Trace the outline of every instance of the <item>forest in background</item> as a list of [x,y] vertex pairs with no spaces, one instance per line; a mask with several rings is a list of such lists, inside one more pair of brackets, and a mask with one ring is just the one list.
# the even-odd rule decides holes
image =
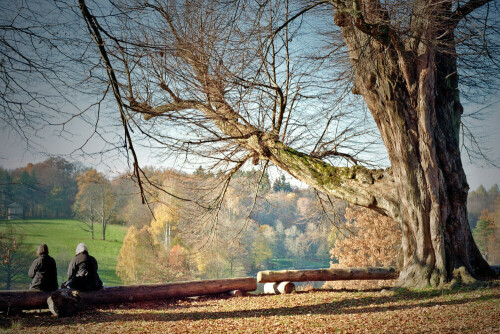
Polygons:
[[[80,222],[78,228],[90,233],[92,239],[106,239],[106,225],[113,224],[125,225],[128,229],[118,258],[117,275],[127,284],[207,278],[235,277],[255,274],[260,270],[304,268],[322,268],[330,266],[398,265],[400,237],[398,226],[391,220],[364,209],[347,206],[345,202],[335,200],[307,188],[292,187],[283,174],[273,181],[265,174],[255,171],[237,171],[229,184],[222,183],[218,176],[201,168],[192,174],[150,167],[145,169],[151,185],[143,190],[150,205],[142,205],[136,183],[126,175],[110,178],[93,169],[58,158],[52,158],[43,162],[12,170],[0,169],[0,218],[6,219],[8,206],[15,202],[23,206],[24,218],[75,218]],[[468,210],[474,237],[482,253],[491,264],[499,264],[500,256],[496,246],[500,230],[500,188],[496,185],[487,190],[482,186],[469,193]],[[7,236],[7,231],[0,231],[2,235],[2,248],[8,249],[11,242]],[[97,225],[100,234],[95,234]]]

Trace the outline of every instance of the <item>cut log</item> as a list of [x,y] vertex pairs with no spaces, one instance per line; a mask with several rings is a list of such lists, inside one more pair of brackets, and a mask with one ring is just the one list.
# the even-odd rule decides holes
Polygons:
[[240,297],[244,295],[244,293],[240,290],[232,290],[228,292],[229,296],[236,297]]
[[395,267],[363,267],[361,268],[344,268],[340,269],[336,268],[308,270],[293,270],[271,271],[262,271],[257,274],[257,279],[258,283],[282,282],[287,281],[295,282],[312,281],[323,281],[346,280],[380,280],[397,278],[397,273]]
[[[127,286],[120,286],[104,288],[98,291],[88,292],[79,292],[84,303],[88,305],[93,304],[108,304],[143,301],[205,295],[226,293],[232,290],[249,291],[254,291],[258,288],[255,278],[251,277],[246,278],[237,278],[214,280],[209,280],[178,282],[162,284],[135,285]],[[26,309],[37,309],[48,308],[47,299],[51,296],[52,292],[26,291],[0,291],[0,310],[5,310],[11,307]]]
[[265,283],[264,286],[264,293],[269,294],[288,294],[294,291],[295,289],[295,284],[291,282],[285,281],[286,282]]
[[59,317],[63,317],[72,316],[84,309],[84,304],[81,297],[79,292],[75,290],[66,289],[62,289],[54,292],[47,300],[48,307],[51,313]]

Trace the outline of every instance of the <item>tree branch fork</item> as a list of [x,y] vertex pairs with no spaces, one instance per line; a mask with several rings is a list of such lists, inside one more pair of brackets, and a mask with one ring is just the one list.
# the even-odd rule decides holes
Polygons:
[[382,170],[371,169],[358,165],[350,167],[338,167],[329,164],[313,154],[307,154],[296,150],[280,141],[275,133],[262,131],[255,127],[234,120],[236,112],[227,105],[223,108],[214,108],[204,103],[197,101],[178,101],[155,107],[151,107],[143,104],[134,110],[143,114],[145,119],[151,119],[172,111],[178,111],[188,109],[195,109],[205,114],[208,118],[212,119],[222,133],[238,143],[249,151],[253,152],[254,160],[270,161],[304,183],[311,185],[323,192],[345,200],[351,203],[371,208],[376,210],[383,214],[388,215],[394,210],[397,202],[397,197],[394,190],[394,183],[391,169]]

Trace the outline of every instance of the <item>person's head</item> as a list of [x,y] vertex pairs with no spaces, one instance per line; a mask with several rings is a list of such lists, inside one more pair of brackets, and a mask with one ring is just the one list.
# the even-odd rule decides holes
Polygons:
[[48,246],[45,244],[40,244],[37,248],[37,253],[39,256],[43,254],[48,255],[49,251],[48,250]]
[[79,243],[76,248],[76,253],[77,255],[81,253],[86,252],[88,253],[88,249],[86,245],[83,243]]

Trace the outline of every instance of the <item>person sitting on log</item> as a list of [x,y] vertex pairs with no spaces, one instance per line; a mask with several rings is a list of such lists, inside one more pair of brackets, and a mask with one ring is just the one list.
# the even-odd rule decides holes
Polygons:
[[68,280],[62,284],[62,288],[69,288],[82,291],[94,291],[102,288],[103,284],[98,274],[98,265],[96,259],[90,255],[89,255],[87,246],[83,243],[79,243],[76,248],[76,255],[70,262],[68,270]]
[[33,262],[28,272],[28,276],[32,279],[29,290],[53,291],[57,290],[58,286],[57,275],[57,269],[55,260],[49,255],[48,246],[45,244],[40,244],[37,248],[37,252],[38,256]]

